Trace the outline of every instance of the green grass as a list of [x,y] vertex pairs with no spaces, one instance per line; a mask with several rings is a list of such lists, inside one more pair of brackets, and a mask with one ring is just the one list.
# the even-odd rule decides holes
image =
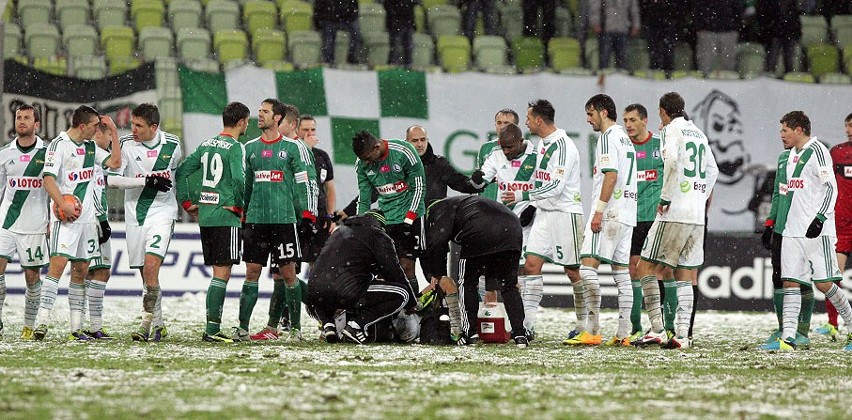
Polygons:
[[[0,418],[281,418],[611,418],[615,417],[686,418],[772,418],[777,417],[848,418],[852,370],[846,367],[852,354],[842,351],[842,345],[815,336],[812,350],[775,354],[755,349],[772,328],[774,317],[769,314],[705,313],[697,317],[696,348],[685,351],[623,348],[564,348],[559,342],[572,324],[573,313],[561,310],[543,309],[536,342],[524,351],[509,345],[482,345],[464,348],[411,345],[327,345],[316,340],[312,329],[308,341],[297,343],[283,341],[224,345],[200,342],[204,297],[196,295],[163,300],[170,336],[165,343],[135,343],[129,340],[142,299],[107,298],[107,324],[119,339],[113,342],[73,343],[62,340],[67,330],[67,301],[62,296],[53,314],[57,319],[46,342],[19,342],[23,296],[9,296],[4,313],[7,333],[0,345]],[[236,323],[237,299],[226,300],[226,322]],[[265,319],[268,300],[259,301],[253,325],[260,325]],[[603,314],[604,333],[615,328],[615,312]]]

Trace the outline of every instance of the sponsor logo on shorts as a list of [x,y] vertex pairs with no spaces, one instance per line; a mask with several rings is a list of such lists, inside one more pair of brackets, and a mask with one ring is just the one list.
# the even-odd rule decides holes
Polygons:
[[31,159],[32,158],[28,155],[21,155],[19,159],[20,162],[29,162]]
[[158,155],[158,151],[154,150],[151,150],[147,151],[147,157],[150,158],[156,158]]
[[642,182],[655,181],[658,179],[658,170],[642,170],[637,172],[637,178],[638,182]]
[[408,189],[408,185],[403,181],[397,181],[396,183],[383,185],[376,188],[379,194],[384,195],[402,192],[406,191]]
[[283,182],[284,178],[284,174],[283,171],[277,170],[270,170],[266,171],[255,171],[255,182]]
[[792,178],[788,181],[787,186],[788,190],[795,190],[804,189],[805,187],[805,182],[803,178]]
[[43,182],[41,178],[35,177],[11,177],[8,182],[9,187],[16,190],[30,190],[41,189],[43,186]]
[[92,167],[87,169],[79,170],[69,172],[67,179],[72,182],[78,182],[87,181],[91,179],[93,175],[93,171]]
[[203,204],[219,204],[219,193],[213,192],[201,192],[199,202]]

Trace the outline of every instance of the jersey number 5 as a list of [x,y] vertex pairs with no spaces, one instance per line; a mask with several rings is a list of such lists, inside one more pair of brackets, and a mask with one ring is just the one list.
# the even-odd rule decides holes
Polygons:
[[221,179],[222,178],[223,166],[222,157],[217,153],[210,154],[209,152],[205,152],[201,157],[200,163],[201,161],[203,172],[202,186],[215,188]]

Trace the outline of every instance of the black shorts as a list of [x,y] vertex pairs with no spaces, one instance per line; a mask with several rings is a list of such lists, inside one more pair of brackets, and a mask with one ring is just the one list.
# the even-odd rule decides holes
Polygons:
[[648,235],[653,222],[649,221],[650,222],[637,222],[637,225],[633,228],[631,244],[630,255],[635,256],[641,255],[641,253],[645,240]]
[[247,223],[243,231],[243,239],[245,243],[243,255],[243,261],[266,266],[270,259],[274,263],[281,264],[299,260],[302,255],[300,243],[297,233],[295,224],[261,224]]
[[420,256],[424,248],[423,244],[425,238],[420,217],[414,221],[413,225],[409,226],[403,223],[387,225],[385,230],[388,235],[393,241],[396,251],[398,257],[413,260]]
[[305,262],[315,262],[322,248],[329,237],[328,227],[318,226],[317,234],[309,238],[306,238],[300,235],[300,242],[302,243],[303,247],[302,257],[300,261]]
[[484,275],[486,290],[491,291],[501,290],[517,285],[518,279],[518,265],[521,253],[520,251],[501,251],[501,252],[470,258],[459,258],[458,273],[460,281],[464,282],[465,286],[478,284],[480,276]]
[[204,264],[208,266],[214,266],[235,265],[240,263],[241,238],[240,227],[221,226],[215,227],[200,227],[200,233],[204,260]]

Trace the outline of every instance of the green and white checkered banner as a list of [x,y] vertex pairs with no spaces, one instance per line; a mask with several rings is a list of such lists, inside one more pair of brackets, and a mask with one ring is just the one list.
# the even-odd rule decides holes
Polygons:
[[[271,97],[296,105],[302,113],[313,115],[317,119],[319,146],[331,155],[334,163],[338,198],[341,207],[357,194],[354,159],[350,144],[352,135],[363,128],[385,138],[404,138],[406,128],[413,124],[424,125],[436,153],[444,155],[461,172],[472,172],[476,154],[482,143],[494,137],[494,115],[499,109],[512,108],[520,114],[522,130],[528,102],[540,98],[550,99],[556,110],[556,124],[574,139],[581,154],[584,202],[591,203],[591,155],[597,136],[586,121],[584,103],[594,94],[605,93],[613,97],[619,110],[619,123],[622,109],[630,103],[642,103],[649,111],[648,127],[655,132],[659,126],[658,101],[661,95],[670,91],[680,92],[686,100],[688,114],[708,135],[721,172],[710,215],[710,230],[750,231],[760,217],[747,206],[763,171],[772,170],[782,149],[778,134],[780,117],[790,110],[803,110],[811,117],[814,134],[831,146],[844,140],[843,119],[851,111],[852,86],[789,83],[772,79],[744,81],[686,79],[659,81],[616,75],[603,78],[543,74],[509,76],[468,73],[455,74],[410,72],[405,70],[355,71],[323,69],[281,73],[245,65],[222,74],[206,74],[180,68],[180,78],[184,101],[184,139],[188,152],[221,130],[221,112],[229,101],[240,101],[255,111],[264,99]],[[246,137],[255,138],[259,133],[254,124]]]

